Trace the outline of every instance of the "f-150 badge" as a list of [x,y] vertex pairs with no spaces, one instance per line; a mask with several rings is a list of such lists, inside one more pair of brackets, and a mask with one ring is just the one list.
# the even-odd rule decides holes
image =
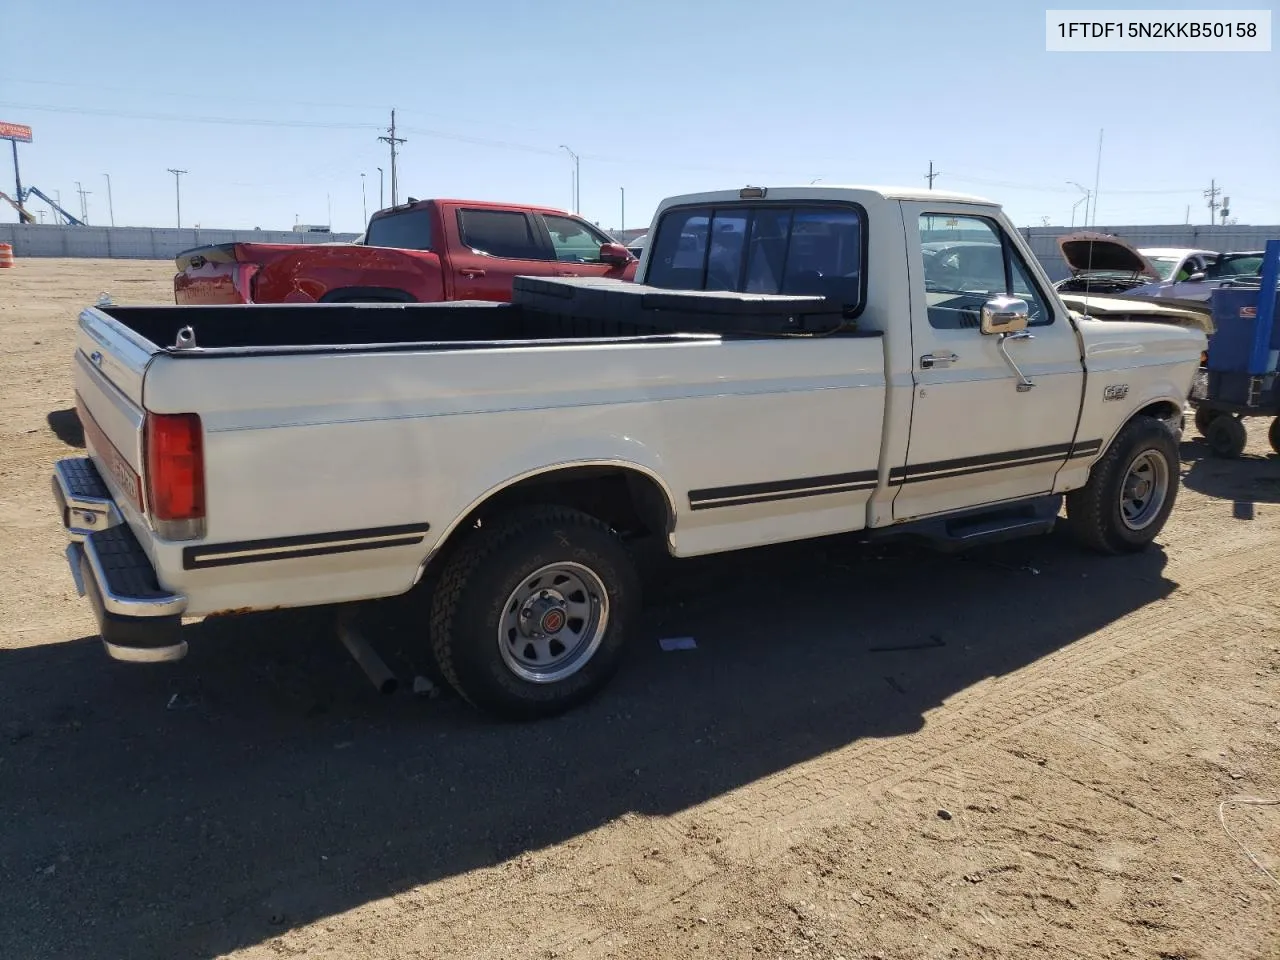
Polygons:
[[1105,386],[1103,396],[1104,401],[1115,401],[1124,399],[1127,395],[1129,391],[1129,384],[1114,384]]

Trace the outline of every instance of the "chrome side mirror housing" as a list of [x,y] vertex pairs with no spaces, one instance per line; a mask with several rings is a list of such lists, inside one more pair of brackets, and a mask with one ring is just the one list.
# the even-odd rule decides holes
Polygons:
[[1012,333],[1024,330],[1029,323],[1029,307],[1025,300],[1015,297],[1001,295],[993,298],[984,304],[981,311],[980,330],[983,335],[995,335]]

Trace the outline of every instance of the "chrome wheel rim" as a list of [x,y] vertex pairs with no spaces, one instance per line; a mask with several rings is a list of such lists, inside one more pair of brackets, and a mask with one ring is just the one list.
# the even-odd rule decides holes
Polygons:
[[1147,451],[1140,454],[1131,462],[1121,485],[1120,500],[1120,514],[1122,522],[1129,530],[1140,531],[1149,526],[1159,514],[1167,498],[1169,485],[1169,467],[1165,458],[1155,451]]
[[497,640],[503,662],[514,675],[529,682],[543,684],[561,681],[581,670],[598,650],[608,626],[609,604],[607,591],[601,578],[588,567],[574,562],[562,562],[547,565],[524,577],[508,598],[502,609]]

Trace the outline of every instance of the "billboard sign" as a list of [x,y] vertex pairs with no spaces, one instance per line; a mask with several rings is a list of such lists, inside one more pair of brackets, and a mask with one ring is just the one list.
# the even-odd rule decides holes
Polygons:
[[32,142],[32,130],[29,126],[8,122],[0,121],[0,139],[6,139],[23,142]]

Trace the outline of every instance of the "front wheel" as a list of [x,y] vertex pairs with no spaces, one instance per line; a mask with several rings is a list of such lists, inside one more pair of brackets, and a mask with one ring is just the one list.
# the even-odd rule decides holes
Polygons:
[[1278,454],[1280,454],[1280,415],[1272,421],[1269,429],[1268,436],[1271,447]]
[[1104,455],[1094,466],[1087,486],[1067,494],[1067,525],[1077,540],[1091,549],[1106,554],[1135,553],[1149,545],[1161,532],[1174,505],[1179,485],[1180,462],[1175,442],[1162,422],[1153,417],[1135,417],[1123,428]]
[[628,550],[603,523],[584,513],[564,507],[544,506],[513,511],[487,520],[449,560],[434,593],[431,621],[433,651],[442,673],[457,692],[476,707],[504,719],[521,720],[557,715],[589,699],[607,683],[619,666],[634,617],[639,608],[639,581]]

